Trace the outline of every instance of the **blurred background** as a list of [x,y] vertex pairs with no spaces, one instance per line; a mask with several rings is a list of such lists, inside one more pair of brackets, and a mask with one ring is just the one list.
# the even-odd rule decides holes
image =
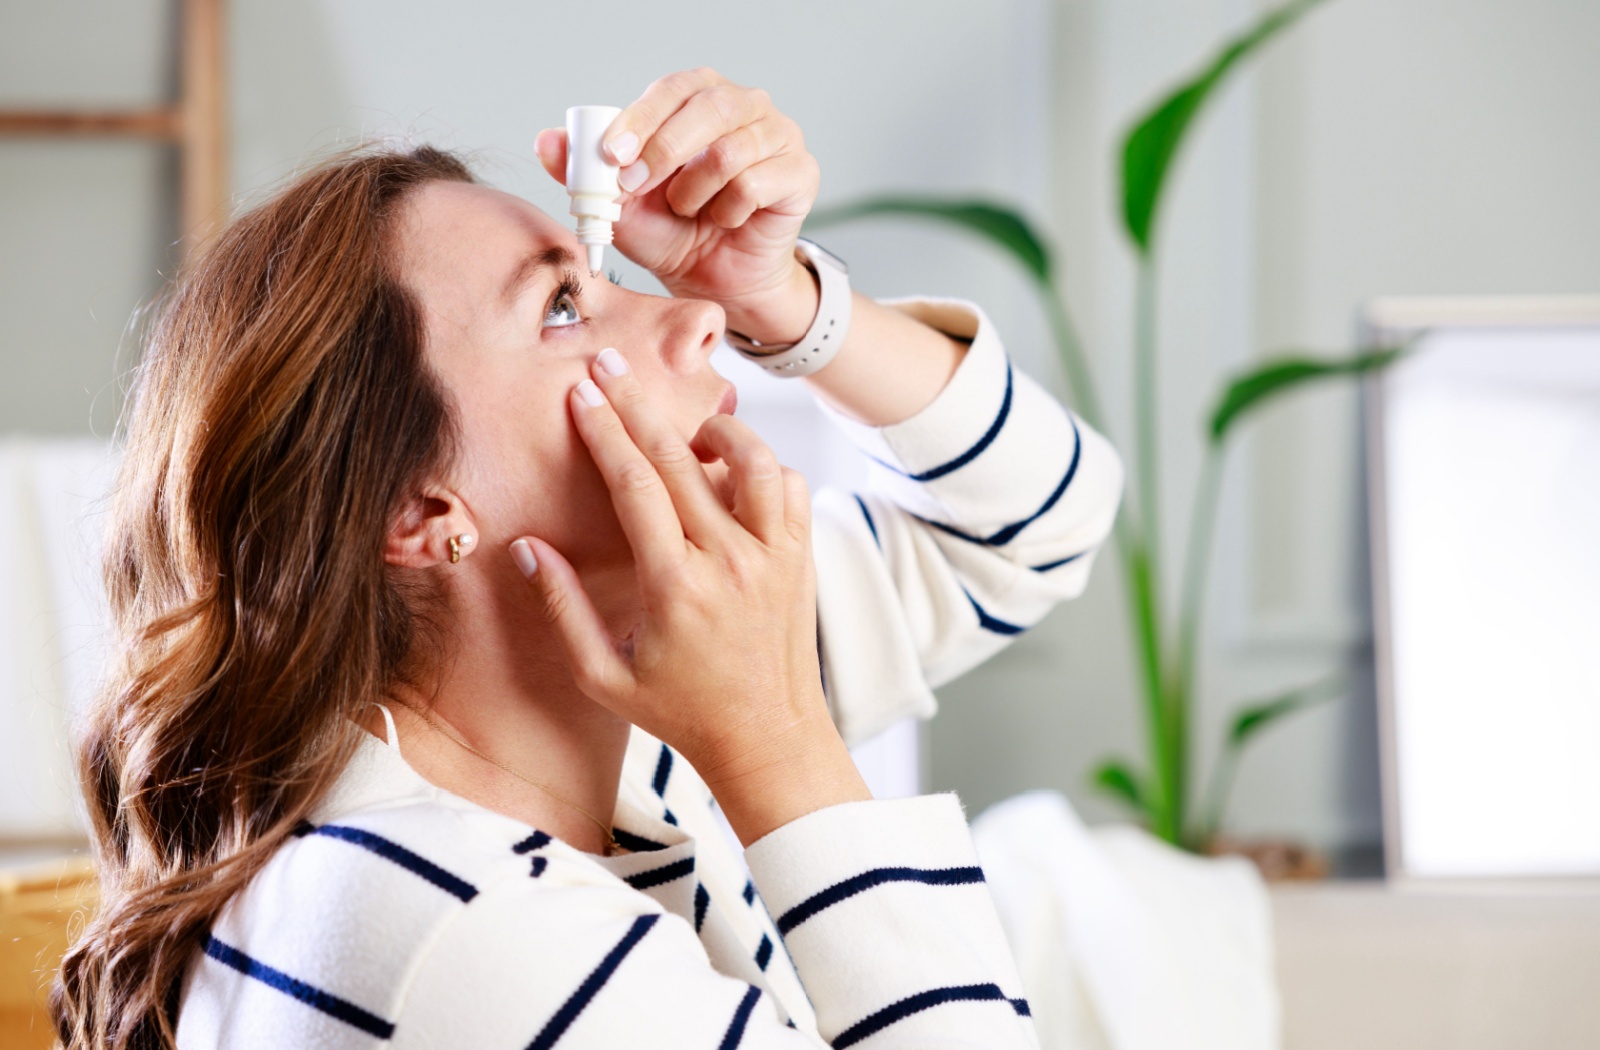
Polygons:
[[[1118,150],[1129,123],[1267,9],[1255,0],[819,0],[792,8],[718,0],[668,5],[620,0],[578,18],[569,4],[396,0],[236,0],[226,5],[221,54],[226,197],[235,207],[264,192],[314,154],[361,137],[423,141],[467,151],[480,177],[564,216],[567,202],[536,162],[533,137],[577,103],[627,104],[660,74],[702,64],[767,91],[803,128],[823,171],[821,206],[892,191],[1010,201],[1055,242],[1058,282],[1082,335],[1118,445],[1131,431],[1134,261],[1118,218]],[[1181,519],[1201,468],[1201,430],[1220,378],[1280,349],[1341,353],[1358,344],[1361,313],[1376,296],[1575,296],[1600,292],[1600,5],[1584,0],[1334,0],[1319,7],[1225,84],[1181,154],[1161,217],[1161,498]],[[1238,837],[1282,837],[1315,849],[1341,877],[1382,874],[1384,826],[1360,386],[1346,382],[1283,397],[1242,432],[1224,482],[1195,717],[1196,763],[1208,763],[1240,697],[1269,695],[1342,668],[1348,690],[1262,736],[1241,764],[1226,828]],[[135,137],[56,137],[0,135],[0,428],[7,485],[24,485],[22,459],[47,441],[93,450],[111,438],[137,348],[132,320],[176,264],[182,232],[176,150]],[[1339,895],[1337,881],[1319,898],[1275,890],[1288,1046],[1433,1046],[1594,1045],[1595,1007],[1557,1015],[1600,977],[1600,911],[1582,889],[1555,905],[1516,894],[1404,903]],[[959,791],[970,814],[1034,788],[1062,791],[1090,824],[1126,816],[1088,781],[1107,754],[1139,754],[1143,739],[1124,593],[1109,554],[1082,599],[1063,606],[992,662],[940,690],[941,715],[893,746],[913,788]],[[135,109],[168,105],[179,90],[179,8],[175,0],[0,0],[0,108]],[[978,300],[996,321],[1016,364],[1071,403],[1043,312],[1021,273],[995,248],[930,224],[874,219],[818,233],[868,295],[948,295]],[[8,607],[1,813],[21,840],[70,825],[63,727],[75,680],[61,667],[83,624],[41,623],[38,610]],[[1388,959],[1401,972],[1445,968],[1409,1000],[1357,962]],[[0,574],[16,582],[39,570],[20,531]],[[722,350],[717,366],[743,385],[760,377]],[[648,289],[653,280],[617,259],[625,284]],[[1168,560],[1180,557],[1182,531],[1167,529]],[[1450,970],[1466,944],[1483,961]],[[761,394],[740,403],[759,425]],[[1482,942],[1492,925],[1511,940]]]

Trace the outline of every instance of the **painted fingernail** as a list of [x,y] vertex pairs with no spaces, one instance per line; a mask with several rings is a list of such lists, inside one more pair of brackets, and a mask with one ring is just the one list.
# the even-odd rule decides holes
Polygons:
[[612,376],[621,376],[629,371],[628,364],[621,354],[614,348],[604,348],[597,357],[598,365],[608,374]]
[[608,144],[609,151],[618,164],[625,165],[631,164],[637,158],[639,146],[639,139],[636,133],[629,131],[625,131],[610,140]]
[[526,540],[518,539],[511,544],[510,551],[513,559],[520,571],[528,578],[532,578],[538,570],[538,563],[530,544]]
[[601,406],[604,402],[604,396],[596,384],[591,380],[586,378],[577,385],[576,390],[582,400],[590,406]]
[[619,176],[619,185],[624,191],[632,192],[644,184],[650,176],[649,168],[645,162],[639,161],[621,169]]

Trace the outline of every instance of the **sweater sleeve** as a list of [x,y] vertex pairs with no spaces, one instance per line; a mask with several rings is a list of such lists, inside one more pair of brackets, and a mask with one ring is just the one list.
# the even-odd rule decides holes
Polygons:
[[836,1050],[859,1045],[870,1050],[894,1047],[1037,1047],[1030,1011],[956,796],[948,794],[837,805],[813,812],[763,837],[745,851],[751,871],[816,1010],[819,1034]]
[[823,412],[872,463],[867,492],[821,489],[814,500],[814,543],[818,566],[819,635],[829,704],[845,741],[855,744],[908,714],[930,717],[936,708],[932,690],[983,662],[1041,619],[1058,602],[1082,593],[1098,549],[1110,533],[1124,484],[1120,458],[1107,441],[1012,365],[989,321],[977,306],[955,300],[903,300],[887,304],[971,344],[952,378],[931,404],[906,421],[883,427],[867,427],[822,404]]
[[443,1046],[582,1050],[641,1045],[712,1050],[860,1046],[869,1050],[947,1046],[1007,1048],[1036,1047],[1031,1021],[958,804],[952,796],[848,804],[820,810],[767,835],[748,850],[755,881],[774,912],[818,1016],[820,1037],[787,1026],[771,1000],[754,986],[715,971],[690,923],[623,885],[543,885],[539,894],[515,883],[486,890],[439,933],[412,972],[391,1043],[398,1050]]

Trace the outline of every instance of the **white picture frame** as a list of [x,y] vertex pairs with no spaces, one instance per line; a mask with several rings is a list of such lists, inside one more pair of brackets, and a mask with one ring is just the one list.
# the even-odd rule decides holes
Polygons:
[[1395,882],[1567,881],[1600,879],[1600,541],[1600,492],[1600,297],[1378,300],[1364,309],[1364,340],[1369,346],[1407,345],[1403,359],[1366,380],[1368,487],[1386,870]]

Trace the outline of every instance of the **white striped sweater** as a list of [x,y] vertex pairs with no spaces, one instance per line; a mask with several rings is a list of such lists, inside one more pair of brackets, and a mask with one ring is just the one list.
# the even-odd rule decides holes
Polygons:
[[[428,784],[405,763],[398,748],[369,738],[303,835],[283,849],[218,919],[181,992],[179,1047],[539,1047],[832,1045],[836,1046],[1034,1046],[1024,998],[953,795],[831,806],[776,830],[744,852],[749,874],[720,828],[708,789],[685,760],[636,730],[625,763],[613,827],[630,854],[600,859]],[[876,464],[868,493],[817,492],[813,502],[821,651],[828,704],[847,741],[855,743],[908,714],[932,715],[932,689],[992,655],[1061,600],[1079,593],[1116,510],[1123,475],[1115,451],[1023,374],[1014,371],[983,313],[965,303],[913,300],[894,305],[972,343],[954,377],[932,404],[907,422],[876,429],[827,413]]]

